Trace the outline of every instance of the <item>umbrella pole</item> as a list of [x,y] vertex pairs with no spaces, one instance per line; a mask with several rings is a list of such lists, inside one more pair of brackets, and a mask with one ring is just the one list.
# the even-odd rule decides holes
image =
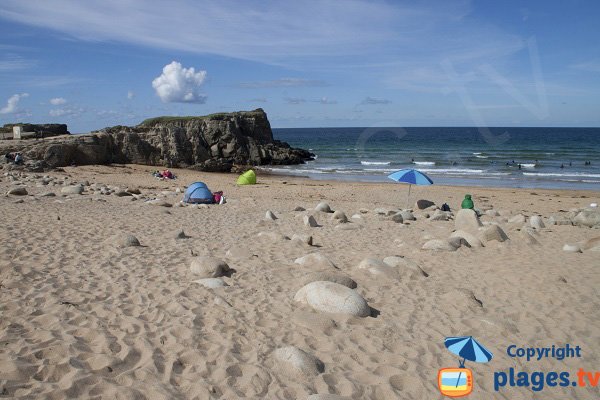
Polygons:
[[[463,371],[459,372],[459,373],[455,387],[458,387],[460,379],[462,372]],[[460,367],[458,368],[464,368],[464,365],[466,358],[463,358],[462,362],[460,362]]]
[[412,184],[409,184],[409,187],[407,199],[407,204],[406,208],[408,209],[409,208],[410,200],[409,201],[410,197],[410,193]]

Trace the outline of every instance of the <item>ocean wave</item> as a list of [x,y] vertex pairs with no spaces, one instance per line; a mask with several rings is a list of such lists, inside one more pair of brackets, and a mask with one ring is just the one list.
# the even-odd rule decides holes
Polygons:
[[487,157],[489,156],[477,155],[476,154],[476,158],[485,159],[489,158]]
[[523,168],[535,168],[536,166],[536,164],[527,163],[525,164],[518,164]]
[[419,171],[426,173],[433,174],[482,174],[487,172],[486,170],[478,169],[460,169],[456,168],[452,169],[445,169],[439,168],[441,169],[420,169]]
[[480,155],[483,153],[479,152],[474,152],[471,154],[476,155]]
[[387,162],[371,161],[361,161],[361,164],[364,165],[391,165],[391,162]]
[[580,173],[576,172],[566,173],[533,173],[523,172],[523,175],[528,176],[551,177],[569,177],[596,178],[600,178],[600,174]]
[[437,164],[435,162],[425,161],[413,161],[413,164],[420,165],[433,165]]

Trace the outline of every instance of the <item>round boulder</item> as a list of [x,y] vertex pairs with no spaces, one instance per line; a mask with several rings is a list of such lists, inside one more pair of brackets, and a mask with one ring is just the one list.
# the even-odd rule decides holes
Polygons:
[[131,235],[126,235],[120,239],[120,247],[134,247],[141,246],[140,242],[139,241],[135,236]]
[[421,200],[417,200],[415,204],[416,209],[421,210],[423,210],[435,205],[436,204],[432,201],[427,200],[423,199],[419,199]]
[[366,317],[370,315],[371,311],[365,299],[352,289],[337,283],[324,281],[316,281],[308,284],[301,288],[295,295],[294,300],[307,305],[318,311],[350,315],[358,317]]
[[61,193],[67,195],[71,194],[75,194],[79,195],[83,193],[84,187],[81,185],[74,185],[72,186],[66,186],[61,189]]
[[284,371],[290,372],[291,374],[300,373],[306,376],[315,376],[323,372],[325,368],[323,362],[314,356],[294,346],[289,346],[285,347],[279,348],[274,351],[273,355],[276,361]]
[[422,247],[423,250],[444,251],[456,251],[458,247],[456,247],[446,240],[437,239],[434,239],[427,241]]
[[455,230],[463,230],[469,232],[476,232],[482,224],[477,215],[476,212],[471,209],[460,209],[456,215],[455,220]]
[[530,221],[529,222],[531,227],[536,229],[540,229],[545,228],[545,225],[541,216],[540,216],[535,215],[530,217]]
[[206,278],[217,278],[226,275],[230,270],[228,264],[224,261],[214,257],[206,256],[201,256],[193,259],[190,266],[190,271],[194,274],[201,277]]
[[351,278],[347,275],[340,271],[326,270],[324,271],[318,271],[310,274],[306,276],[303,280],[303,285],[313,282],[322,281],[333,282],[347,287],[351,289],[355,289],[357,287],[357,283]]
[[330,207],[326,202],[321,202],[315,207],[315,211],[318,211],[327,213],[331,213],[333,212]]
[[25,187],[16,187],[9,190],[8,190],[7,194],[9,195],[22,196],[26,196],[28,193]]

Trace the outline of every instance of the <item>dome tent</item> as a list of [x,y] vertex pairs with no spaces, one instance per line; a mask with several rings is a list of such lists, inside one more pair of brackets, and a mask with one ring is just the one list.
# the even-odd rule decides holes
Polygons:
[[241,174],[237,180],[237,184],[240,185],[245,185],[256,184],[256,175],[254,171],[253,170],[249,170]]
[[213,197],[212,193],[204,182],[195,182],[188,186],[184,194],[183,202],[188,203],[194,203],[192,204],[200,203],[209,204],[213,203]]

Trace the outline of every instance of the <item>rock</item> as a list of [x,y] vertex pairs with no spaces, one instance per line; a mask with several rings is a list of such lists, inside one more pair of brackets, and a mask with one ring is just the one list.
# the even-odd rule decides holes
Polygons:
[[185,239],[189,238],[182,229],[181,229],[174,234],[174,238],[177,240],[181,239]]
[[135,236],[131,235],[126,235],[121,238],[120,243],[120,247],[132,247],[141,246],[140,242],[139,241]]
[[418,265],[417,263],[405,257],[397,256],[388,256],[383,259],[384,263],[394,268],[398,269],[401,276],[407,275],[412,278],[415,277],[422,277],[427,275]]
[[131,188],[127,188],[126,191],[131,194],[140,195],[141,193],[140,189],[135,187]]
[[361,208],[360,210],[359,208],[359,212],[362,214],[366,214],[370,211],[369,210],[365,208]]
[[13,202],[15,204],[20,204],[24,203],[24,200],[23,199],[19,199]]
[[376,208],[372,211],[376,214],[381,215],[387,215],[388,211],[387,209],[383,208]]
[[402,224],[404,221],[402,214],[403,213],[395,213],[391,218],[391,220],[397,223],[398,223]]
[[66,186],[61,189],[61,193],[67,195],[79,195],[83,193],[84,189],[85,188],[81,185],[75,185],[71,186]]
[[274,213],[269,210],[268,210],[265,215],[265,220],[274,220],[278,219],[274,214]]
[[600,250],[600,237],[597,237],[586,240],[581,247],[584,250]]
[[324,372],[324,364],[319,359],[308,353],[294,346],[289,346],[287,347],[279,348],[274,351],[273,355],[276,361],[284,371],[295,373],[300,373],[306,376],[316,376],[323,372]]
[[205,278],[216,278],[227,275],[231,270],[226,262],[217,258],[208,256],[201,256],[193,259],[190,266],[190,271],[194,274],[200,277]]
[[579,245],[573,244],[565,244],[563,247],[563,251],[568,252],[577,253],[581,253],[582,251]]
[[368,317],[371,313],[370,308],[363,297],[353,290],[345,286],[336,283],[323,281],[312,282],[302,287],[296,294],[294,298],[295,301],[311,306],[314,310],[330,313],[346,314],[358,317]]
[[482,231],[481,236],[484,242],[488,242],[494,240],[499,242],[503,242],[509,239],[505,232],[497,225],[491,225]]
[[312,246],[313,244],[313,238],[311,235],[303,234],[293,234],[291,240],[294,241],[298,241],[306,244]]
[[404,221],[412,221],[416,220],[416,219],[411,211],[405,210],[403,210],[399,212],[401,215]]
[[133,196],[133,194],[128,192],[124,190],[116,190],[114,193],[114,195],[118,197],[122,197]]
[[359,214],[354,214],[350,217],[353,219],[362,219],[362,216]]
[[436,210],[429,220],[434,221],[446,221],[450,218],[449,217],[448,213],[440,210]]
[[424,250],[443,251],[456,251],[457,247],[453,246],[450,242],[446,240],[437,239],[433,239],[428,241],[422,246],[423,251]]
[[347,223],[348,221],[348,219],[344,212],[340,211],[341,210],[336,210],[332,215],[331,219],[339,221],[341,223]]
[[573,225],[573,222],[569,218],[562,216],[551,216],[548,220],[548,224],[551,225]]
[[39,197],[54,197],[57,195],[53,192],[45,192],[41,194],[40,193]]
[[319,226],[317,222],[313,216],[311,215],[305,215],[303,218],[304,225],[311,227],[317,227]]
[[204,278],[196,280],[192,282],[197,283],[207,288],[213,289],[216,288],[230,286],[220,278]]
[[339,230],[357,230],[362,228],[362,225],[355,223],[343,223],[345,224],[336,225],[334,229]]
[[8,190],[7,194],[10,195],[19,196],[23,196],[28,195],[28,193],[25,187],[16,187],[9,190]]
[[497,211],[493,209],[490,209],[486,211],[486,215],[487,215],[491,217],[495,217],[500,216],[500,213]]
[[541,216],[533,215],[535,216],[531,216],[530,219],[529,223],[532,228],[539,229],[545,228],[545,225]]
[[529,245],[540,245],[539,241],[529,232],[526,230],[521,230],[519,234],[522,241]]
[[460,230],[453,232],[450,236],[451,238],[456,237],[463,238],[469,245],[469,247],[484,247],[483,242],[482,244],[481,240],[471,233]]
[[415,204],[415,208],[419,210],[423,210],[435,205],[436,204],[432,201],[421,199],[419,200],[417,200]]
[[470,232],[477,232],[479,228],[482,224],[477,215],[472,209],[462,209],[458,211],[455,217],[455,230],[459,231],[460,230]]
[[518,224],[522,224],[526,222],[526,218],[525,216],[521,214],[517,214],[517,215],[510,217],[508,221],[509,223]]
[[320,253],[311,253],[296,259],[295,258],[294,263],[302,265],[311,266],[315,266],[328,267],[332,268],[337,269],[336,265],[327,257]]
[[323,281],[333,282],[347,287],[351,289],[355,289],[357,287],[357,283],[351,278],[346,274],[340,271],[334,270],[326,270],[324,271],[320,271],[314,272],[306,276],[302,281],[303,286],[307,284],[312,282]]
[[595,210],[590,209],[584,210],[578,213],[573,219],[573,225],[584,226],[589,227],[600,226],[600,210],[596,209]]
[[465,246],[463,247],[468,247],[470,248],[471,246],[466,239],[462,238],[463,237],[456,236],[452,237],[452,236],[448,239],[448,243],[452,246],[458,249],[459,248]]
[[293,211],[305,211],[306,209],[304,207],[298,206],[296,207],[295,207]]
[[378,276],[383,276],[390,279],[399,279],[400,277],[398,270],[379,260],[372,258],[366,258],[361,261],[357,267],[358,269],[367,270],[370,274]]
[[330,207],[326,202],[321,202],[315,207],[315,211],[323,212],[327,213],[331,213],[333,212]]

